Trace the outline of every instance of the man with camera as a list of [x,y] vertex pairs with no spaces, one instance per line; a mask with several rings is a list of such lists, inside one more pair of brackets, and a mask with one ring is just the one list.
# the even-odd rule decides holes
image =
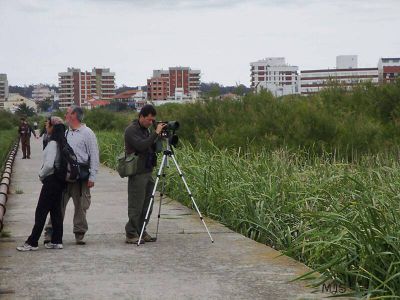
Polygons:
[[[139,114],[139,118],[135,120],[126,128],[124,137],[125,141],[125,150],[126,154],[130,154],[134,153],[138,156],[137,165],[137,171],[135,175],[128,177],[128,221],[125,227],[126,235],[126,243],[133,244],[138,243],[140,233],[144,223],[146,214],[150,201],[151,196],[154,186],[154,180],[152,176],[153,169],[156,165],[157,158],[155,151],[156,143],[163,129],[167,125],[161,123],[157,124],[155,131],[151,132],[150,128],[155,121],[156,111],[152,105],[145,105],[141,110]],[[156,241],[145,230],[140,243]]]

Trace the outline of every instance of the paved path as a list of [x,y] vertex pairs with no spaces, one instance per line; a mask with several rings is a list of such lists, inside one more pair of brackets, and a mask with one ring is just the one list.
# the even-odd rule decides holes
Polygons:
[[[117,173],[105,167],[101,167],[96,186],[92,191],[92,204],[88,213],[89,230],[87,236],[87,244],[83,246],[75,245],[72,233],[72,219],[73,205],[71,200],[68,206],[64,226],[64,250],[46,250],[40,240],[40,251],[24,253],[16,252],[15,247],[23,242],[30,233],[34,220],[34,213],[41,185],[36,176],[41,163],[41,140],[32,140],[33,155],[31,160],[21,160],[21,150],[16,158],[10,197],[7,206],[4,231],[10,233],[10,237],[0,238],[0,298],[9,299],[320,299],[328,294],[315,294],[301,282],[287,283],[291,279],[305,272],[307,267],[285,256],[276,258],[279,253],[270,248],[246,238],[209,219],[205,219],[216,241],[212,245],[197,215],[187,208],[174,201],[166,200],[162,207],[159,240],[155,243],[148,243],[139,247],[124,243],[124,226],[127,219],[127,181],[120,179]],[[155,231],[156,219],[152,218],[149,228],[150,233]],[[14,192],[22,190],[22,194]]]

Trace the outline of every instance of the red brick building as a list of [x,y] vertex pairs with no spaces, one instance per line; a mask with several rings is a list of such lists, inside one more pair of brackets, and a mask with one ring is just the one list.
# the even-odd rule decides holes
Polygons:
[[398,78],[400,78],[400,58],[381,58],[378,63],[379,77],[379,82],[382,83],[388,83],[393,82]]
[[170,67],[169,70],[153,70],[153,77],[147,80],[148,94],[148,98],[152,100],[165,100],[169,98],[184,98],[182,97],[196,98],[200,90],[200,70],[193,70],[188,67]]
[[81,106],[90,98],[95,96],[99,99],[111,99],[115,94],[115,73],[111,73],[109,69],[101,69],[93,68],[92,72],[84,71],[82,73],[80,69],[68,68],[67,72],[63,72],[59,73],[59,100],[60,108],[65,108],[73,104]]
[[153,77],[147,80],[147,86],[148,98],[152,100],[165,100],[168,98],[169,94],[169,74],[167,73],[159,73],[159,71],[154,71],[153,73]]

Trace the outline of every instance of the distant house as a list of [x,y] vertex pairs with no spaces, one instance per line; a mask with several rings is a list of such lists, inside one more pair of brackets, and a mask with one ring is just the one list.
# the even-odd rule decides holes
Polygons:
[[111,102],[108,100],[103,100],[105,99],[99,100],[100,99],[90,98],[92,99],[87,99],[85,102],[81,107],[85,108],[90,110],[91,109],[95,108],[109,105]]
[[139,92],[141,92],[140,90],[136,89],[131,89],[118,94],[112,97],[112,101],[116,101],[118,102],[130,104],[128,103],[134,103],[135,99],[135,95]]
[[118,94],[114,96],[113,95],[112,101],[115,102],[125,103],[129,106],[137,110],[140,110],[146,102],[147,94],[145,91],[138,89],[131,89]]
[[4,102],[4,109],[7,110],[11,111],[13,113],[18,109],[19,105],[24,104],[25,104],[29,107],[35,109],[33,110],[37,111],[37,106],[35,102],[34,101],[19,94],[13,93],[9,93],[7,101]]

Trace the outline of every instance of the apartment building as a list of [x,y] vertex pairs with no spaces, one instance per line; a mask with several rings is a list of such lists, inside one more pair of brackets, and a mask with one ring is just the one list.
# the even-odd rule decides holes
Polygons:
[[400,58],[380,58],[378,64],[379,82],[382,83],[388,83],[393,82],[397,79],[395,78],[400,78]]
[[110,99],[115,95],[115,73],[109,71],[111,69],[103,69],[93,68],[91,72],[86,71],[82,72],[80,69],[72,68],[68,68],[67,72],[62,72],[58,74],[59,78],[59,104],[61,109],[69,106],[73,104],[80,106],[84,105],[89,99],[94,97],[105,100]]
[[96,95],[100,99],[111,99],[115,94],[115,73],[111,72],[110,73],[110,69],[93,68],[91,75],[91,94]]
[[0,109],[4,109],[4,102],[7,100],[9,92],[8,82],[7,78],[7,74],[0,74]]
[[33,90],[32,93],[32,98],[35,102],[39,102],[49,99],[53,102],[55,97],[56,99],[56,92],[48,87],[41,84],[38,85],[35,85]]
[[200,70],[193,70],[189,67],[171,67],[167,70],[154,70],[151,78],[147,80],[148,94],[148,98],[152,100],[165,100],[170,99],[181,100],[185,98],[196,98],[200,91]]
[[258,92],[262,89],[269,90],[274,96],[281,96],[299,93],[299,85],[298,66],[292,66],[287,64],[284,57],[270,57],[250,63],[251,71],[251,87]]

